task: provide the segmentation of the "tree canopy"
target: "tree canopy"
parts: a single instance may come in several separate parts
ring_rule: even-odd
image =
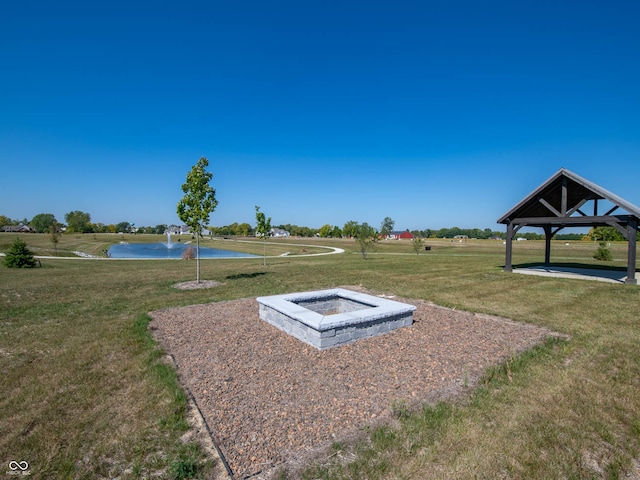
[[[385,217],[381,224],[380,234],[384,237],[387,237],[393,229],[395,224],[395,221],[389,217]]]
[[[91,218],[90,214],[82,211],[76,210],[77,211],[72,211],[65,214],[65,219],[67,226],[67,233],[88,233],[92,232]]]
[[[36,232],[41,233],[45,233],[49,231],[51,226],[57,224],[57,221],[54,215],[50,213],[41,213],[34,216],[29,224]]]

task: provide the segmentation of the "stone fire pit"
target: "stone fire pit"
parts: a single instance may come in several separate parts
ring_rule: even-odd
[[[259,315],[261,319],[300,340],[321,350],[350,343],[362,338],[368,338],[388,332],[401,327],[410,326],[413,322],[413,313],[415,306],[375,296],[344,289],[333,289],[260,297],[256,298],[259,305]]]

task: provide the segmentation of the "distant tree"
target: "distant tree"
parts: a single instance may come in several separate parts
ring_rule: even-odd
[[[235,234],[239,236],[249,236],[249,235],[251,231],[251,225],[245,222],[238,225],[237,226],[235,230]]]
[[[211,235],[218,236],[230,236],[235,234],[235,232],[228,226],[217,227],[213,226],[215,227],[209,227],[209,229],[211,233]]]
[[[418,255],[424,244],[424,240],[420,237],[414,237],[412,240],[412,246],[416,254],[417,255]]]
[[[4,265],[10,268],[31,268],[36,266],[36,261],[32,252],[27,248],[27,244],[20,238],[18,236],[5,254]]]
[[[331,233],[331,237],[334,238],[341,238],[342,236],[342,232],[340,228],[338,226],[334,226],[332,231]]]
[[[159,224],[154,227],[155,231],[154,233],[159,234],[165,234],[165,233],[167,230],[167,225],[165,224]]]
[[[54,215],[49,213],[40,213],[33,217],[29,224],[36,232],[41,233],[45,233],[49,231],[50,226],[56,223],[56,219]]]
[[[567,233],[565,234],[558,234],[553,237],[556,240],[563,240],[568,241],[566,240],[575,241],[581,241],[585,235],[581,233]]]
[[[323,238],[329,237],[331,235],[332,227],[332,226],[328,224],[324,224],[319,230],[319,236]]]
[[[255,230],[258,237],[262,237],[264,245],[264,266],[266,266],[266,241],[269,235],[271,228],[271,217],[266,218],[264,213],[260,212],[260,207],[255,205],[256,213],[256,226]]]
[[[614,227],[608,226],[604,227],[597,227],[591,228],[587,235],[590,240],[595,241],[624,241],[625,239],[621,232]]]
[[[233,223],[227,226],[228,230],[228,235],[236,235],[237,233],[238,223],[236,222]]]
[[[11,219],[3,215],[0,215],[0,228],[5,226],[12,225],[13,223]]]
[[[206,168],[209,163],[205,157],[201,157],[200,159],[187,174],[186,181],[182,186],[182,190],[185,195],[179,202],[177,206],[177,213],[180,220],[190,227],[196,239],[196,283],[200,283],[200,268],[199,241],[203,228],[209,221],[210,214],[214,211],[218,203],[215,197],[215,190],[209,184],[213,176]]]
[[[524,232],[526,233],[518,234],[514,237],[517,238],[524,238],[528,240],[542,240],[544,239],[544,235],[540,233],[532,232]]]
[[[128,222],[124,221],[122,222],[121,222],[116,225],[116,229],[118,233],[130,233],[132,228],[131,224]]]
[[[380,232],[381,236],[386,238],[390,233],[393,230],[395,223],[390,217],[385,217],[381,224]]]
[[[362,224],[357,226],[355,235],[354,236],[359,246],[363,259],[366,259],[367,254],[369,250],[373,249],[378,239],[378,233],[374,227],[369,226],[366,222]]]
[[[60,230],[61,225],[56,221],[51,225],[49,227],[49,238],[54,247],[55,255],[56,257],[57,255],[57,244],[59,243],[60,235],[61,235]]]
[[[93,229],[91,223],[91,218],[90,214],[80,211],[72,211],[65,214],[65,220],[67,224],[67,233],[90,233]]]
[[[358,222],[351,220],[345,223],[342,230],[343,235],[347,237],[355,237],[358,227]]]
[[[101,222],[99,222],[92,224],[93,233],[108,233],[108,230],[107,225]]]

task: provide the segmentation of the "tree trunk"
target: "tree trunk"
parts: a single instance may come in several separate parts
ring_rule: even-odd
[[[196,283],[200,283],[200,266],[199,245],[199,235],[200,234],[196,233],[196,241],[197,245],[196,252],[196,268],[197,272],[196,277]]]
[[[264,262],[264,266],[266,266],[266,237],[263,237],[264,251],[264,257],[263,255]]]

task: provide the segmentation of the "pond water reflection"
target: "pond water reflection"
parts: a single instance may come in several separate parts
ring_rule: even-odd
[[[181,259],[184,251],[189,247],[193,247],[195,256],[196,244],[176,243],[120,243],[110,247],[108,251],[109,258],[150,258]],[[200,258],[232,258],[241,257],[250,258],[259,256],[245,253],[200,246]]]

